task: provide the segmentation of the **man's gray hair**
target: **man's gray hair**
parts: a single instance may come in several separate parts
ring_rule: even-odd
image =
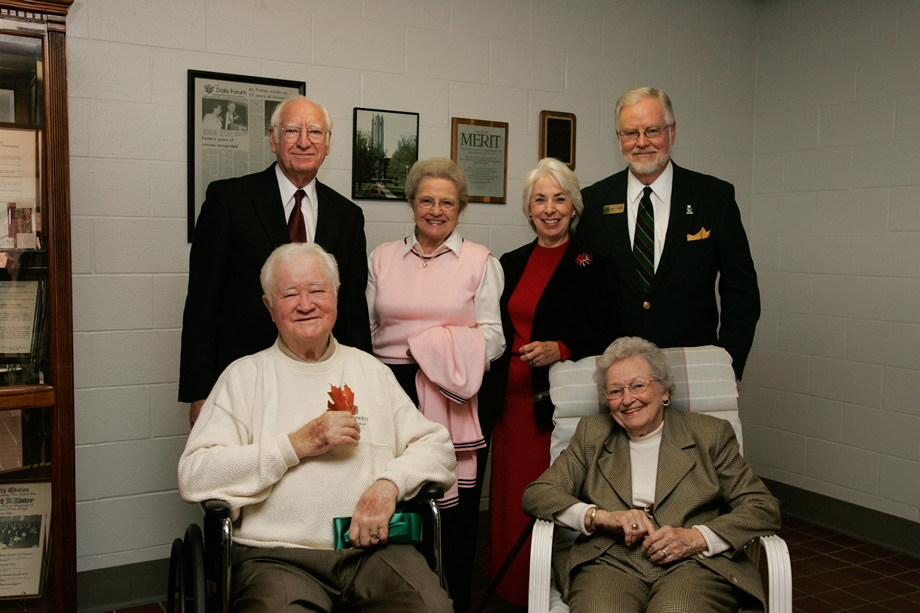
[[[326,276],[334,288],[333,295],[337,296],[340,283],[338,267],[335,258],[316,243],[287,243],[275,249],[269,256],[263,265],[260,274],[260,281],[263,292],[271,307],[274,287],[274,269],[281,262],[285,262],[297,259],[312,259],[319,262],[325,269]]]
[[[324,128],[327,133],[327,138],[332,134],[333,124],[331,116],[325,106],[319,104],[300,94],[296,94],[286,98],[276,106],[271,116],[270,122],[270,126],[273,130],[275,143],[279,143],[281,139],[281,133],[279,129],[280,119],[286,106],[291,103],[296,101],[303,100],[315,105],[322,111],[325,123]]]
[[[646,87],[640,87],[628,91],[621,95],[616,104],[615,109],[615,120],[616,128],[619,129],[619,119],[623,108],[637,103],[645,98],[653,98],[658,100],[661,105],[664,112],[667,124],[672,125],[675,123],[675,117],[671,101],[667,94],[662,90],[656,88]]]
[[[540,179],[549,178],[555,181],[563,191],[567,193],[573,204],[576,214],[575,218],[570,223],[570,232],[574,230],[584,210],[579,181],[575,173],[560,161],[554,158],[543,158],[538,162],[537,166],[526,175],[523,181],[523,187],[522,210],[532,229],[536,232],[536,227],[530,215],[530,203],[534,186]]]
[[[630,357],[643,357],[649,365],[651,377],[656,380],[663,390],[668,391],[672,396],[675,388],[674,378],[666,356],[657,345],[643,338],[634,336],[619,338],[609,345],[597,362],[594,376],[594,380],[600,394],[606,396],[606,379],[607,371],[617,362]]]

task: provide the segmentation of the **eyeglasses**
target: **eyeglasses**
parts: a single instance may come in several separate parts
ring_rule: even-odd
[[[643,133],[647,140],[653,140],[660,137],[670,128],[672,124],[668,124],[662,127],[651,127],[644,129]],[[633,142],[638,140],[640,136],[640,132],[636,130],[628,130],[626,131],[617,131],[617,133],[624,142]]]
[[[653,380],[637,379],[626,387],[618,386],[614,386],[607,390],[605,395],[608,400],[622,400],[625,390],[628,389],[632,395],[639,395],[648,389],[650,383],[658,380]]]
[[[436,200],[429,197],[423,197],[416,199],[416,205],[420,208],[427,210],[432,209],[437,203],[443,211],[450,212],[457,208],[458,204],[452,200],[446,199]]]
[[[281,128],[281,134],[284,140],[290,142],[294,142],[299,140],[302,133],[305,132],[310,142],[315,143],[322,143],[328,132],[317,126],[300,126],[290,125]]]

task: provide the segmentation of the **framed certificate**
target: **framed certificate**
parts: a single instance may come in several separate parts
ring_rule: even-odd
[[[506,203],[508,123],[504,122],[477,120],[453,117],[451,128],[451,159],[466,173],[469,183],[469,202]]]

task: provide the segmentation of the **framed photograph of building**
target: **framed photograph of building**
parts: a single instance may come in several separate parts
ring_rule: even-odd
[[[571,113],[551,111],[544,110],[540,112],[539,153],[540,159],[548,157],[557,159],[568,166],[570,170],[575,170],[575,154],[576,116]]]
[[[469,183],[469,202],[506,203],[508,123],[504,122],[477,120],[453,117],[452,121],[451,142],[451,158],[466,173]]]
[[[305,82],[188,70],[188,241],[192,243],[195,225],[208,185],[214,180],[236,177],[264,170],[276,159],[269,142],[268,129],[272,112],[281,101],[294,94],[305,94]]]
[[[353,121],[352,199],[389,200],[405,200],[405,182],[409,170],[418,159],[418,145],[419,117],[418,113],[355,107]]]

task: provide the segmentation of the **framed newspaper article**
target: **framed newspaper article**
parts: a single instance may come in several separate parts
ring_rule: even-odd
[[[236,177],[264,170],[276,159],[269,144],[268,129],[272,113],[277,105],[291,94],[305,94],[305,82],[188,70],[188,241],[193,242],[195,224],[209,183],[215,180]]]
[[[419,113],[392,111],[355,107],[353,117],[354,121],[352,175],[352,199],[362,199],[405,200],[405,182],[409,170],[418,159]]]
[[[41,596],[50,557],[45,554],[48,552],[52,497],[50,481],[32,482],[20,481],[0,484],[0,600],[8,599],[36,598]]]

